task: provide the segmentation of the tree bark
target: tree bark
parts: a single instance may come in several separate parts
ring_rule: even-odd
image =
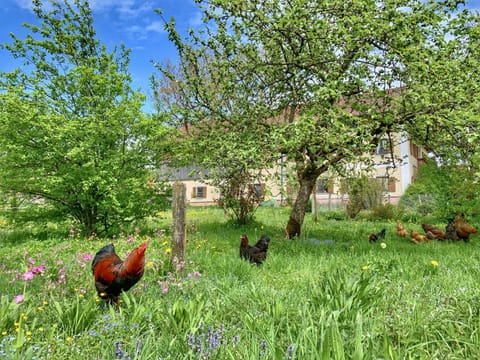
[[[186,188],[184,184],[178,181],[176,181],[173,186],[173,200],[172,205],[173,227],[173,232],[172,236],[173,240],[172,253],[172,263],[174,263],[176,258],[177,263],[185,260],[186,240]]]
[[[301,234],[301,228],[303,223],[308,202],[316,183],[317,179],[321,172],[321,169],[313,167],[303,171],[298,171],[299,188],[296,200],[295,201],[285,230],[287,239],[293,239]]]

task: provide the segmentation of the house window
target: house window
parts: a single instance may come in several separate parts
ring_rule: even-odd
[[[384,155],[388,153],[389,151],[389,144],[388,139],[381,139],[378,144],[376,150],[376,155]]]
[[[378,177],[376,178],[381,184],[385,192],[395,192],[396,190],[396,179],[393,177],[389,177],[386,176],[382,177]]]
[[[319,179],[317,183],[317,193],[322,194],[333,193],[333,187],[331,183],[332,182],[327,179]]]
[[[265,196],[265,184],[257,183],[253,183],[255,184],[250,184],[249,188],[250,192],[250,195],[252,195],[259,201],[263,201]]]
[[[201,199],[205,199],[207,195],[207,187],[205,186],[196,186],[198,187],[193,187],[193,189],[192,198]]]

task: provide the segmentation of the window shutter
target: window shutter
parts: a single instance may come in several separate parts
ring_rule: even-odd
[[[394,177],[390,177],[389,179],[388,190],[390,192],[395,192],[396,190],[396,179]]]
[[[196,198],[197,196],[197,189],[198,188],[194,187],[192,189],[192,198]]]

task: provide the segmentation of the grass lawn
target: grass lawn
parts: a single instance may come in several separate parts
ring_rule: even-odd
[[[289,208],[259,208],[256,223],[242,227],[227,223],[220,208],[189,208],[187,212],[188,226],[187,258],[185,264],[172,263],[170,252],[171,214],[164,213],[133,231],[118,234],[114,239],[87,239],[60,225],[51,223],[14,230],[5,221],[0,223],[0,359],[325,359],[480,359],[480,353],[480,257],[478,236],[473,236],[470,242],[433,242],[417,245],[395,235],[395,223],[381,222],[321,220],[316,224],[307,215],[301,239],[293,241],[283,240],[283,232]],[[119,308],[108,307],[96,297],[90,262],[98,248],[113,241],[121,258],[145,239],[149,240],[145,275],[135,287],[122,296]],[[259,268],[239,259],[239,234],[246,233],[253,244],[265,232],[272,239],[266,262]],[[387,228],[384,245],[368,243],[368,233]],[[422,232],[419,224],[405,224],[407,228]]]

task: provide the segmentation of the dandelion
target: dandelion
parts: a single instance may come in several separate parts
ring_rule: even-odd
[[[14,302],[18,304],[24,301],[25,298],[23,294],[21,294],[14,297]]]
[[[165,254],[169,255],[170,253],[171,255],[171,248],[167,248],[165,251]]]
[[[147,262],[145,266],[148,268],[149,268],[153,267],[154,263],[153,261],[148,261],[150,262]]]
[[[362,265],[362,270],[365,271],[366,271],[370,268],[369,267],[368,265],[364,265],[363,267]]]
[[[380,245],[381,248],[384,249],[387,247],[386,243],[382,242]]]
[[[432,260],[431,262],[432,266],[437,267],[439,266],[439,264],[436,260]]]

